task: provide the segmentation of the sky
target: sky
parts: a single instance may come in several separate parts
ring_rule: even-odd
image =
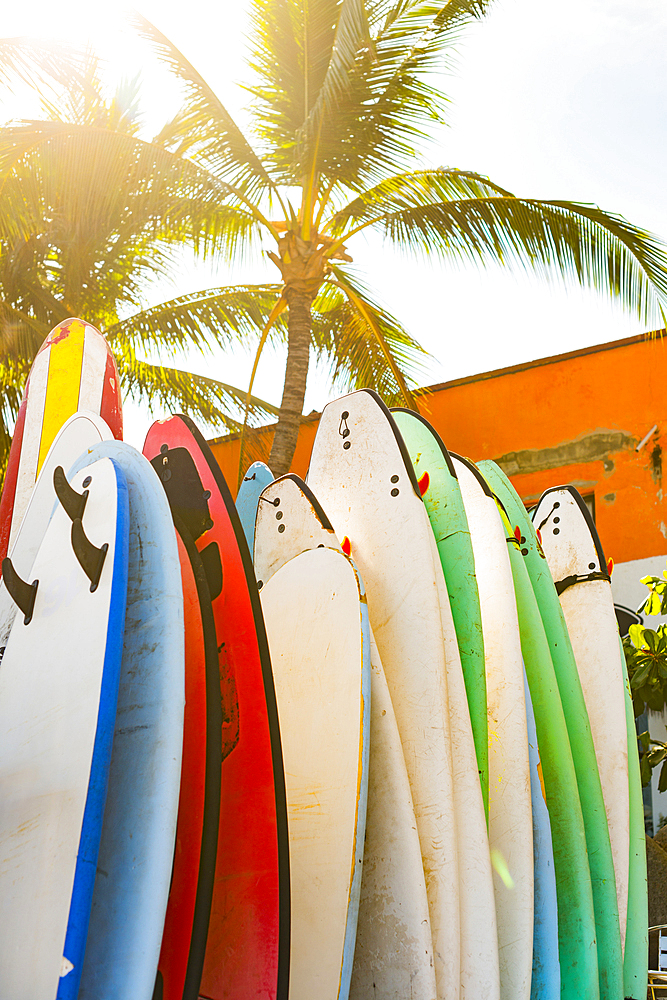
[[[428,152],[428,162],[477,170],[518,195],[542,198],[566,198],[600,205],[667,239],[667,188],[664,177],[667,154],[667,77],[664,73],[664,53],[667,49],[667,4],[660,0],[499,0],[488,17],[468,30],[459,48],[455,72],[442,78],[443,89],[451,99],[450,125]],[[399,318],[430,353],[421,381],[431,384],[644,332],[641,323],[594,293],[496,269],[446,268],[439,263],[406,259],[375,238],[350,241],[349,249],[382,303]],[[147,124],[156,128],[173,112],[178,100],[177,86],[127,26],[122,6],[87,2],[30,0],[3,11],[2,36],[29,34],[89,43],[106,58],[111,73],[131,75],[141,71]],[[241,121],[248,97],[238,85],[249,80],[243,60],[247,5],[239,0],[224,0],[216,6],[200,1],[139,0],[136,7],[182,50]],[[160,283],[147,291],[147,305],[196,289],[244,281],[274,280],[277,273],[270,262],[259,259],[242,266],[210,268],[184,261],[172,283]],[[190,354],[183,366],[240,386],[246,386],[253,358],[243,353],[206,359]],[[260,367],[255,392],[276,404],[280,400],[284,358],[267,355]],[[320,409],[331,395],[325,371],[313,372],[304,410]],[[126,411],[129,440],[140,437],[150,419],[145,411],[132,405]],[[34,113],[25,92],[4,105],[4,116]]]

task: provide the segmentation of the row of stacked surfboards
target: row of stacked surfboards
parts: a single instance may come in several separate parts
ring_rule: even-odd
[[[498,466],[451,456],[432,427],[412,411],[389,411],[374,393],[360,390],[327,405],[320,420],[306,482],[292,475],[275,480],[264,465],[249,468],[235,503],[208,445],[190,418],[178,415],[150,427],[142,453],[123,442],[117,371],[105,340],[92,326],[73,318],[51,332],[35,361],[18,418],[0,505],[0,846],[0,997],[15,1000],[314,1000],[591,1000],[646,996],[647,918],[643,816],[634,724],[604,555],[586,506],[573,488],[549,490],[530,516]]]

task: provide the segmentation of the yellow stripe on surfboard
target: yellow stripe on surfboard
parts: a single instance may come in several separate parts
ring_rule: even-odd
[[[50,347],[49,367],[37,469],[38,474],[50,447],[58,432],[69,417],[77,411],[80,388],[85,336],[85,324],[77,320],[72,320],[67,330],[61,330]]]

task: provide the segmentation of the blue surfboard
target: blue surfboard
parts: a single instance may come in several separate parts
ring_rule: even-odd
[[[531,1000],[560,1000],[560,971],[558,947],[558,920],[556,887],[551,825],[542,787],[540,759],[532,701],[524,671],[524,682],[528,738],[533,830],[534,876],[534,921],[533,960],[531,986]]]
[[[183,602],[179,557],[172,517],[164,490],[150,463],[132,446],[113,440],[95,445],[74,464],[77,471],[102,457],[110,457],[123,472],[129,488],[129,561],[127,606],[117,714],[108,791],[84,965],[78,1000],[148,1000],[152,997],[162,937],[172,867],[180,783],[184,702],[184,653]]]
[[[236,500],[236,507],[251,554],[253,553],[254,547],[255,519],[260,495],[267,485],[274,481],[274,477],[267,465],[261,462],[255,462],[250,466],[245,475],[238,492]]]

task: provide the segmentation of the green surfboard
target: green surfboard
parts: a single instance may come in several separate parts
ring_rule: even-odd
[[[598,959],[600,1000],[619,1000],[624,996],[619,922],[613,861],[600,780],[585,702],[567,629],[556,590],[532,522],[511,483],[494,462],[480,462],[480,468],[505,508],[512,528],[518,526],[520,533],[520,551],[538,606],[550,652],[575,770],[585,833],[594,909]]]
[[[534,711],[544,786],[552,831],[558,910],[558,930],[561,977],[561,998],[569,1000],[598,996],[598,964],[593,901],[584,827],[572,754],[551,656],[540,613],[520,547],[501,502],[499,508],[507,534],[508,547],[516,598],[522,653]],[[486,463],[480,463],[480,470],[495,495],[496,481]]]
[[[469,528],[456,474],[447,449],[438,434],[425,419],[413,411],[395,408],[392,413],[407,447],[418,480],[423,488],[423,499],[436,541],[447,588],[459,649],[470,715],[485,812],[488,820],[488,736],[485,661],[480,607]]]

